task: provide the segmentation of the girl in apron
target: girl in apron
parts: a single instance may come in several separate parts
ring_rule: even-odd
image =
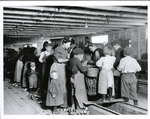
[[[99,73],[98,88],[98,93],[102,95],[102,102],[104,102],[106,98],[107,91],[108,89],[108,99],[111,100],[112,98],[112,94],[114,97],[114,78],[112,70],[113,69],[113,65],[116,59],[114,56],[110,56],[112,55],[113,48],[110,46],[108,46],[106,45],[103,50],[105,56],[100,58],[96,63],[96,66],[101,68],[100,75]]]

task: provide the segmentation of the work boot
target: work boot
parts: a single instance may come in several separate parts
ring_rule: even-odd
[[[138,100],[133,100],[134,104],[134,105],[138,106]]]
[[[112,88],[110,88],[112,87],[108,88],[108,96],[109,94],[108,99],[110,102],[112,99]]]
[[[125,102],[128,102],[129,100],[129,98],[125,97],[123,98]]]
[[[106,98],[106,95],[104,94],[102,94],[102,102],[105,102]]]

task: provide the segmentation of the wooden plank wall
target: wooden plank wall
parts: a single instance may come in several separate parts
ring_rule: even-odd
[[[82,48],[84,49],[85,39],[86,36],[84,35],[82,36],[69,36],[72,37],[75,41],[75,42],[77,45],[77,47]],[[57,39],[53,40],[54,39],[51,40],[52,44],[53,45],[57,44],[60,45],[62,41],[61,39]],[[92,36],[88,35],[89,39],[91,39],[91,37]]]
[[[85,39],[86,36],[89,37],[90,41],[91,40],[91,36],[89,35],[84,35],[82,36],[75,36],[71,37],[75,40],[75,42],[79,48],[80,48],[84,49]]]
[[[108,34],[109,40],[109,42],[113,40],[120,39],[130,39],[131,41],[131,47],[132,47],[134,51],[133,52],[133,56],[138,59],[140,59],[142,54],[147,53],[147,37],[148,39],[147,34],[147,27],[140,27],[138,28],[128,29],[120,31],[115,32],[113,31]]]

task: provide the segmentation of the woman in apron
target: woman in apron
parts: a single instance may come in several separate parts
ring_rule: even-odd
[[[18,87],[20,85],[21,81],[22,72],[23,66],[23,62],[22,61],[18,59],[16,65],[15,70],[14,81],[17,82],[13,85],[16,87]]]
[[[41,53],[40,57],[39,58],[39,62],[42,63],[42,69],[41,80],[40,85],[42,100],[45,101],[46,99],[46,95],[48,83],[49,74],[50,66],[49,60],[50,62],[49,58],[51,54],[52,56],[52,45],[48,43],[46,45],[45,43],[45,48],[46,50],[42,52]]]
[[[66,69],[66,63],[69,61],[68,56],[67,50],[70,46],[71,42],[69,39],[64,38],[62,44],[55,49],[54,52],[54,62],[51,67],[50,70],[50,75],[51,73],[51,72],[56,71],[57,71],[58,75],[58,79],[60,83],[61,90],[63,95],[63,104],[60,106],[65,109],[64,110],[65,112],[68,106],[67,93],[67,87],[66,83],[67,85]],[[47,93],[47,98],[49,94],[50,93]],[[49,101],[49,99],[46,99],[46,101]],[[49,77],[49,81],[50,83],[50,79]],[[48,82],[48,86],[49,88],[49,84]]]

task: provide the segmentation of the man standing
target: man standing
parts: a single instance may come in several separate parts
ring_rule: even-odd
[[[115,70],[117,70],[117,66],[119,65],[121,58],[125,57],[124,56],[123,51],[123,47],[122,49],[121,44],[119,40],[114,40],[113,42],[112,40],[112,45],[116,51],[115,55],[116,59],[115,64],[114,62],[114,66]],[[115,98],[121,98],[121,77],[119,76],[114,76],[115,90]]]
[[[104,57],[103,50],[104,49],[98,48],[92,43],[89,43],[89,48],[92,53],[91,60],[92,61],[88,62],[92,64],[93,62],[95,64],[103,55]]]

